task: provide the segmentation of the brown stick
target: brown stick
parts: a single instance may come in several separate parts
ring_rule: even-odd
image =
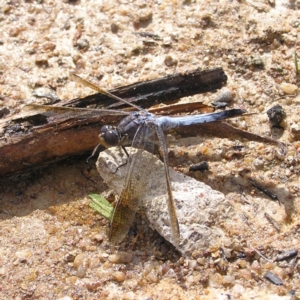
[[[146,108],[157,103],[169,103],[180,98],[187,96],[214,91],[221,88],[227,82],[227,77],[222,68],[217,68],[209,70],[195,70],[184,73],[180,73],[153,80],[141,82],[118,88],[110,91],[113,94],[130,102],[133,102],[142,107]],[[83,107],[92,104],[100,104],[107,108],[119,108],[125,106],[121,103],[117,103],[113,100],[105,95],[98,93],[86,97],[72,100],[67,103],[68,106]]]
[[[81,154],[94,148],[98,142],[98,135],[102,126],[106,124],[117,125],[124,116],[121,112],[117,114],[102,110],[86,111],[66,111],[57,107],[46,109],[39,108],[33,111],[25,111],[11,119],[1,119],[0,124],[0,177],[26,170],[71,156]],[[215,69],[202,71],[198,70],[172,75],[158,79],[134,84],[116,89],[109,92],[145,107],[149,107],[157,102],[169,102],[184,96],[211,91],[222,87],[228,78],[220,67]],[[70,100],[67,105],[78,106],[85,106],[89,104],[100,102],[104,107],[120,107],[120,103],[116,103],[104,95],[98,93],[81,99]]]

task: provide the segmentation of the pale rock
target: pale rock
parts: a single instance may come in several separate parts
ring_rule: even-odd
[[[173,195],[176,207],[180,230],[180,244],[177,250],[186,255],[191,255],[194,250],[207,250],[212,244],[221,243],[224,237],[224,232],[218,226],[209,224],[218,224],[218,220],[229,217],[227,212],[224,216],[227,207],[224,195],[201,182],[175,171],[169,167]],[[156,156],[144,151],[143,156],[143,161],[138,164],[140,174],[146,171],[147,181],[144,186],[144,191],[140,199],[140,207],[145,213],[151,227],[156,230],[159,234],[172,243],[171,231],[169,225],[169,216],[167,208],[167,198],[164,165]],[[118,148],[111,148],[100,153],[97,163],[97,168],[100,175],[111,189],[119,195],[123,186],[124,177],[127,169],[126,164],[122,167],[118,167],[125,163],[127,158],[123,151]],[[127,148],[131,156],[137,149]]]

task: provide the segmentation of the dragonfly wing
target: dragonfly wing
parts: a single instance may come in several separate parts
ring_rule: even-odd
[[[27,104],[22,108],[26,111],[30,111],[30,110],[34,111],[38,113],[43,113],[51,115],[68,114],[71,116],[69,117],[76,116],[84,116],[91,115],[89,116],[110,115],[128,115],[131,113],[124,111],[120,110],[100,109],[78,108],[74,107],[58,106],[45,105],[33,104]]]
[[[160,124],[156,124],[155,127],[156,132],[162,152],[164,164],[165,173],[167,188],[168,195],[167,204],[170,220],[170,225],[173,242],[174,246],[178,247],[180,243],[180,234],[179,225],[177,217],[176,208],[174,202],[171,186],[169,171],[168,153],[166,140],[162,128],[158,125]]]
[[[109,238],[112,245],[120,242],[127,234],[130,228],[136,212],[139,209],[141,197],[145,191],[147,185],[148,177],[147,169],[142,166],[143,150],[147,142],[147,137],[149,137],[150,128],[144,123],[139,126],[131,147],[137,148],[137,152],[129,156],[127,166],[127,168],[124,185],[121,192],[116,206],[113,215],[110,226]]]
[[[122,241],[128,232],[130,228],[134,218],[136,210],[133,206],[133,197],[131,191],[123,189],[114,211],[112,220],[110,224],[110,230],[109,235],[110,243],[113,245]]]

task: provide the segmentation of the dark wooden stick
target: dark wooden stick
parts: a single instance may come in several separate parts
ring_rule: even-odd
[[[0,120],[0,177],[17,174],[70,156],[79,155],[92,150],[98,143],[98,135],[102,126],[106,124],[117,125],[124,116],[125,112],[121,110],[114,112],[102,109],[88,110],[56,106],[42,107],[37,106],[34,110],[25,111],[12,118]],[[146,107],[162,101],[169,102],[182,96],[192,95],[197,93],[211,91],[221,87],[225,83],[227,78],[222,69],[218,69],[202,71],[198,70],[181,74],[177,74],[159,79],[135,84],[110,91],[111,92],[130,101],[136,100],[136,104]],[[204,124],[204,133],[214,134],[228,137],[232,135],[265,142],[277,142],[267,138],[263,138],[253,134],[227,128],[221,125]],[[85,105],[100,102],[105,107],[114,106],[112,100],[100,94],[95,94],[81,99]],[[209,112],[213,108],[192,102],[189,106],[192,111],[204,109],[204,112]],[[176,112],[187,111],[186,104],[171,107],[170,111]],[[79,98],[68,102],[69,106],[82,104]],[[190,134],[198,134],[203,131],[199,128],[191,129]],[[164,107],[161,112],[156,108],[156,113],[167,114]],[[188,129],[181,129],[183,133],[187,133]]]
[[[142,107],[146,108],[157,103],[169,103],[180,98],[187,96],[214,91],[221,88],[227,82],[227,77],[222,68],[216,68],[214,69],[201,71],[199,69],[182,73],[171,75],[157,79],[137,83],[111,90],[110,91],[111,93],[130,102],[133,102]],[[98,93],[83,98],[79,98],[70,101],[65,105],[77,107],[85,107],[91,104],[100,104],[104,107],[118,109],[125,106],[121,103],[117,103],[113,100],[105,95]]]

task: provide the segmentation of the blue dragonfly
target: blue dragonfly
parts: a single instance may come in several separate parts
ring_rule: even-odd
[[[125,180],[110,222],[109,235],[110,243],[113,245],[122,241],[127,234],[131,226],[136,213],[139,209],[141,196],[144,192],[148,176],[147,170],[142,170],[139,166],[143,158],[143,154],[145,150],[154,153],[158,150],[164,163],[166,187],[168,196],[167,203],[173,245],[178,247],[180,243],[180,230],[172,192],[168,166],[168,149],[164,131],[180,127],[218,121],[243,115],[246,111],[239,109],[231,109],[223,111],[204,114],[171,117],[169,116],[158,116],[124,99],[120,98],[84,79],[72,73],[72,78],[78,82],[112,98],[135,108],[136,110],[128,115],[120,122],[118,126],[104,125],[101,129],[99,136],[99,144],[107,148],[115,146],[119,146],[123,148],[128,156]],[[138,150],[132,155],[128,155],[125,147],[130,146]]]

